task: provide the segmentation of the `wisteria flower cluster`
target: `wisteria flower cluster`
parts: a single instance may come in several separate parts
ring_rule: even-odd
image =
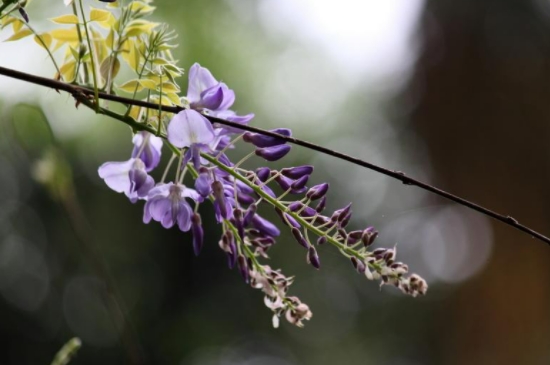
[[[213,124],[204,116],[213,116],[244,125],[253,120],[254,114],[239,116],[231,108],[235,100],[235,93],[225,83],[217,81],[209,70],[195,63],[190,69],[188,90],[183,102],[185,109],[172,117],[165,128],[167,141],[147,131],[141,131],[133,136],[133,150],[129,160],[121,162],[106,162],[99,169],[99,175],[111,189],[126,195],[132,203],[145,200],[143,222],[157,221],[166,229],[176,226],[183,232],[192,231],[193,250],[197,256],[205,242],[211,242],[212,238],[205,235],[198,210],[201,203],[213,203],[215,219],[223,227],[219,246],[226,255],[229,268],[237,268],[246,283],[263,292],[266,306],[273,311],[273,325],[277,327],[281,316],[299,327],[313,316],[309,307],[298,298],[287,294],[294,279],[259,261],[266,258],[280,233],[278,225],[257,213],[261,203],[274,208],[283,226],[290,231],[296,242],[304,248],[307,262],[317,269],[322,265],[315,246],[329,243],[335,246],[348,258],[355,269],[369,280],[380,280],[381,285],[389,284],[412,296],[423,295],[427,289],[427,283],[416,274],[407,276],[409,266],[396,260],[396,248],[368,250],[379,233],[372,227],[352,231],[347,228],[352,215],[351,204],[330,213],[325,212],[329,183],[307,185],[314,166],[308,165],[275,169],[265,166],[251,170],[241,167],[246,160],[255,155],[268,162],[280,160],[292,149],[283,139],[257,133],[243,132],[235,127]],[[168,143],[174,153],[167,165],[160,181],[156,183],[150,174],[160,163],[163,143]],[[253,152],[237,163],[233,163],[226,153],[240,142],[253,147]],[[292,136],[289,129],[280,128],[271,131],[282,136]],[[173,162],[177,161],[174,175],[168,180]],[[163,130],[162,119],[157,118],[157,130]],[[278,195],[273,190],[276,185],[284,192]]]

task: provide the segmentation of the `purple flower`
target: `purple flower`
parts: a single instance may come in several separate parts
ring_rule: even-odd
[[[173,117],[168,126],[167,131],[167,138],[173,145],[180,148],[187,147],[188,149],[184,156],[184,164],[192,160],[196,169],[200,167],[200,151],[208,152],[212,150],[210,145],[215,141],[216,136],[211,124],[206,118],[199,113],[193,110],[183,110]]]
[[[100,166],[98,170],[99,175],[111,189],[117,192],[124,193],[133,204],[140,198],[145,198],[154,185],[154,181],[152,177],[147,174],[146,165],[140,158],[131,158],[130,160],[122,162],[107,162]]]
[[[168,184],[161,184],[150,190],[144,209],[144,215],[143,219],[144,223],[149,223],[152,219],[161,223],[164,228],[172,228],[176,223],[181,231],[188,231],[191,227],[193,212],[191,207],[185,198],[190,198],[196,202],[201,202],[202,198],[194,189],[188,188],[184,185],[180,184],[166,183]]]
[[[199,110],[208,109],[214,112],[217,111],[223,111],[229,109],[235,100],[235,95],[233,90],[229,89],[225,83],[219,82],[214,78],[209,70],[200,66],[197,62],[189,69],[189,81],[187,97],[191,109]]]
[[[133,140],[134,148],[132,152],[132,158],[140,158],[144,162],[147,173],[151,171],[156,167],[160,161],[162,145],[163,145],[162,139],[146,131],[142,131],[134,135]]]
[[[204,111],[208,114],[215,117],[237,123],[246,125],[254,117],[254,113],[243,116],[239,116],[233,111],[229,109],[233,104],[235,100],[235,93],[225,83],[217,81],[208,69],[201,67],[197,62],[189,69],[189,83],[187,97],[190,108],[199,111]],[[216,124],[214,127],[218,129],[220,135],[226,134],[241,133],[242,131],[237,128]]]

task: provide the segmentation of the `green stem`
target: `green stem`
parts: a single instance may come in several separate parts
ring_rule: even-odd
[[[80,64],[82,63],[82,64],[84,68],[84,83],[87,84],[89,80],[87,65],[85,62],[83,64],[81,61],[81,57],[79,54],[79,58],[77,67],[76,71],[78,76],[79,67],[80,69]],[[77,31],[77,35],[79,40],[79,51],[80,49],[80,45],[82,45],[83,41],[82,33],[81,32],[80,26],[81,25],[77,24],[75,26]],[[75,2],[73,0],[72,5],[72,9],[74,14],[78,17],[78,13]]]
[[[95,58],[95,53],[92,47],[90,33],[88,29],[88,23],[84,11],[83,4],[82,0],[79,0],[79,3],[82,17],[86,35],[86,38],[89,50],[91,62],[94,87],[95,108],[97,113],[99,113],[100,106],[99,102],[98,87],[96,71]]]

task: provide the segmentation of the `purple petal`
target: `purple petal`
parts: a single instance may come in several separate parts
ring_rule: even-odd
[[[214,140],[215,134],[211,124],[207,119],[197,112],[193,110],[183,110],[173,117],[173,118],[169,124],[167,132],[169,141],[175,146],[180,148],[187,147],[196,144],[208,144]]]
[[[205,108],[210,110],[214,112],[227,110],[235,101],[235,95],[233,90],[229,89],[225,83],[220,83],[216,85],[201,92],[200,99],[199,103],[191,104],[192,107]]]
[[[166,215],[171,216],[172,207],[170,199],[162,197],[155,197],[148,202],[149,213],[153,219],[160,222]]]
[[[179,229],[184,232],[188,232],[191,227],[191,222],[192,210],[188,203],[184,200],[181,200],[178,205],[177,221]]]
[[[223,101],[224,96],[224,92],[221,86],[222,85],[218,85],[203,91],[200,95],[201,99],[199,103],[201,105],[198,107],[203,107],[211,110],[215,110],[219,108]],[[192,106],[193,108],[193,103]]]
[[[211,179],[208,173],[204,173],[200,173],[199,175],[195,181],[195,188],[196,190],[201,196],[206,197],[210,194],[211,190]]]

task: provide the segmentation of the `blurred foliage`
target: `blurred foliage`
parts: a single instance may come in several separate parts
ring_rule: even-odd
[[[68,338],[78,335],[85,344],[70,364],[127,364],[125,351],[102,298],[104,288],[85,256],[65,211],[33,177],[72,179],[78,199],[93,230],[90,239],[103,256],[123,298],[148,364],[348,364],[371,363],[398,364],[544,364],[549,362],[550,320],[546,309],[550,303],[548,248],[497,225],[495,229],[496,251],[485,272],[459,285],[439,285],[421,300],[383,293],[350,270],[350,264],[322,249],[323,268],[319,273],[304,264],[305,256],[289,236],[283,237],[273,253],[273,261],[284,264],[288,273],[302,277],[295,289],[316,313],[306,328],[270,328],[269,311],[257,303],[262,295],[249,290],[236,271],[229,271],[216,242],[208,242],[198,259],[193,256],[189,234],[141,223],[141,207],[128,204],[123,196],[113,195],[96,176],[97,165],[107,156],[125,156],[131,151],[130,135],[127,128],[109,121],[89,118],[94,130],[54,143],[48,130],[49,114],[27,104],[10,105],[0,102],[0,260],[1,364],[47,364]],[[402,95],[387,107],[390,115],[403,100],[418,99],[406,123],[395,117],[404,145],[417,133],[426,141],[426,155],[433,159],[436,182],[481,203],[516,214],[549,233],[547,175],[550,164],[545,141],[548,136],[546,91],[549,25],[547,15],[532,2],[432,2],[428,2],[424,20],[425,47],[413,78]],[[215,0],[157,1],[156,21],[165,21],[176,29],[180,46],[172,53],[184,68],[196,61],[206,65],[237,91],[239,108],[250,112],[262,109],[253,85],[258,73],[247,72],[276,53],[283,41],[267,37],[256,18],[244,23],[231,9],[228,1]],[[354,93],[340,112],[356,122],[367,113],[364,100],[371,90]],[[367,126],[332,123],[344,140],[355,134],[370,144]],[[34,2],[27,9],[34,22],[42,8],[61,1]],[[337,183],[343,177],[320,169],[313,177]],[[309,162],[309,152],[301,151],[289,155],[294,165]],[[219,236],[219,226],[205,221],[206,238]],[[271,125],[279,117],[262,113],[257,123]],[[332,200],[355,199],[342,189]],[[415,193],[396,183],[396,188],[408,195]],[[533,78],[530,73],[540,61],[541,66]],[[512,51],[528,44],[529,52]],[[327,143],[334,140],[334,133],[323,137]],[[408,209],[397,203],[398,214]],[[74,108],[70,100],[61,108]],[[378,214],[370,219],[383,221]]]

